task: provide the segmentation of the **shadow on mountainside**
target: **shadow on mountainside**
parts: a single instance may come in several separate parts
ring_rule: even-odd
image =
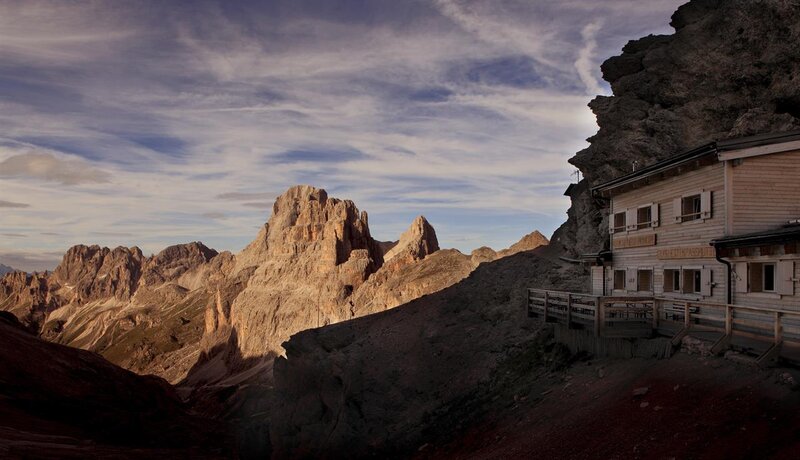
[[[534,337],[525,309],[526,288],[533,287],[583,290],[586,278],[579,267],[562,265],[557,259],[545,256],[545,247],[480,265],[468,278],[450,287],[388,311],[296,334],[285,344],[287,359],[278,358],[275,363],[275,405],[270,428],[275,457],[336,457],[346,453],[353,456],[386,455],[404,455],[423,443],[432,420],[452,406],[468,398],[488,382],[499,365]]]
[[[184,380],[177,384],[178,390],[198,413],[218,420],[227,424],[229,432],[235,440],[240,458],[268,458],[271,452],[269,433],[269,415],[272,402],[272,364],[276,356],[273,352],[261,356],[244,358],[239,350],[237,329],[231,326],[227,341],[213,346],[210,350],[202,352]]]
[[[234,454],[230,438],[224,434],[223,424],[191,415],[166,381],[154,376],[140,376],[112,364],[93,353],[43,341],[27,332],[11,313],[0,312],[0,458],[118,458],[145,457],[228,458]]]

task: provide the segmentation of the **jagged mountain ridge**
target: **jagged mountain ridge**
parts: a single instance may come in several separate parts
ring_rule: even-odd
[[[113,249],[81,245],[69,249],[53,273],[12,273],[0,279],[0,309],[12,312],[27,326],[48,340],[98,352],[116,364],[140,373],[152,373],[191,387],[230,378],[269,378],[271,359],[283,353],[281,345],[294,332],[389,309],[456,283],[468,275],[479,263],[495,259],[515,248],[532,249],[548,241],[536,231],[508,249],[479,257],[452,250],[440,250],[435,231],[422,215],[394,243],[381,243],[370,237],[367,213],[359,211],[352,201],[330,198],[324,190],[308,186],[293,186],[276,200],[271,216],[256,238],[240,254],[220,253],[198,242],[172,246],[147,258],[138,247]]]

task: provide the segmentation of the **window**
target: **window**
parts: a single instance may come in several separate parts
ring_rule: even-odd
[[[625,288],[626,270],[614,270],[614,290],[624,290]]]
[[[637,270],[637,291],[653,291],[653,286],[652,282],[653,278],[653,271],[648,269],[649,270]]]
[[[700,270],[694,269],[687,269],[683,271],[683,293],[700,294],[702,290],[702,274]]]
[[[680,292],[680,270],[674,269],[665,269],[664,272],[664,292]]]
[[[637,213],[637,229],[650,228],[652,225],[652,209],[650,205],[646,207],[638,208]]]
[[[700,219],[701,217],[702,204],[701,195],[684,196],[681,201],[681,222],[691,221]]]
[[[776,263],[751,263],[749,267],[750,283],[750,292],[776,292]]]
[[[613,219],[614,217],[614,232],[626,231],[626,212],[621,212],[619,213],[615,213]]]

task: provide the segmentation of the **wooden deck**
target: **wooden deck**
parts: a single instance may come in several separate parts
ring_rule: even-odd
[[[672,337],[676,346],[686,334],[699,335],[715,341],[711,352],[722,353],[736,343],[747,343],[748,348],[759,350],[756,363],[763,366],[777,359],[785,347],[800,351],[800,312],[774,308],[755,307],[742,305],[679,300],[655,297],[613,297],[538,289],[528,289],[528,316],[542,318],[546,322],[557,322],[572,328],[593,330],[596,336],[611,338],[643,338],[661,335]]]

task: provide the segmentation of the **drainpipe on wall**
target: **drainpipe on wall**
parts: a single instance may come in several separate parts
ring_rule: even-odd
[[[717,261],[721,263],[726,265],[727,269],[727,282],[726,286],[727,288],[727,292],[726,303],[731,305],[732,301],[732,263],[721,258],[719,247],[715,246],[715,257]]]

